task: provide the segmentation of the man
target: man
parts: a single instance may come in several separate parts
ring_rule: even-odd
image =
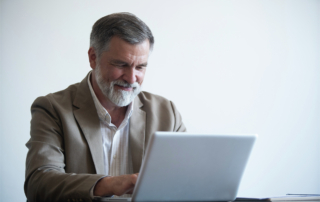
[[[24,188],[28,201],[92,201],[94,196],[106,196],[130,194],[134,187],[149,138],[156,131],[185,131],[186,129],[174,104],[162,97],[145,92],[140,91],[146,70],[150,50],[152,49],[154,41],[153,35],[147,25],[135,16],[128,13],[116,13],[101,18],[93,26],[90,39],[89,60],[92,71],[79,83],[70,86],[66,89],[46,96],[37,98],[31,106],[32,119],[31,124],[31,137],[26,145],[29,150],[26,162],[26,178]]]

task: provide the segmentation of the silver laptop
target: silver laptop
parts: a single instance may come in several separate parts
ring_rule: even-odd
[[[96,201],[131,201],[135,202],[170,201],[232,201],[236,198],[241,179],[244,171],[257,135],[231,135],[166,132],[156,132],[150,139],[135,187],[133,193],[132,198],[115,198],[105,197],[97,198]]]

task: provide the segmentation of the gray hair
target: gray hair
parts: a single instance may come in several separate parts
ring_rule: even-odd
[[[122,12],[124,13],[116,13],[105,16],[96,21],[92,28],[92,31],[90,37],[90,47],[93,47],[95,49],[98,59],[103,51],[107,50],[110,41],[113,36],[117,36],[127,42],[131,44],[138,44],[148,39],[150,44],[150,50],[152,50],[154,42],[154,38],[150,29],[144,22],[134,15],[130,13]]]

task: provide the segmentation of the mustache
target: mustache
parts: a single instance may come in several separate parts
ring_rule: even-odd
[[[138,82],[136,82],[132,84],[129,83],[123,80],[114,80],[116,81],[112,81],[111,84],[113,85],[117,85],[127,88],[131,88],[136,89],[134,88],[139,88],[140,86]]]

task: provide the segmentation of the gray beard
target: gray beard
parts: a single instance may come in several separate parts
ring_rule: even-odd
[[[95,77],[98,85],[100,89],[104,95],[106,97],[113,103],[117,106],[120,107],[128,106],[141,91],[141,86],[136,82],[132,84],[129,84],[128,82],[121,80],[116,80],[109,83],[104,80],[101,74],[99,65],[97,65],[95,71]],[[114,89],[114,85],[117,85],[125,87],[132,87],[133,89],[132,91],[116,90]]]

